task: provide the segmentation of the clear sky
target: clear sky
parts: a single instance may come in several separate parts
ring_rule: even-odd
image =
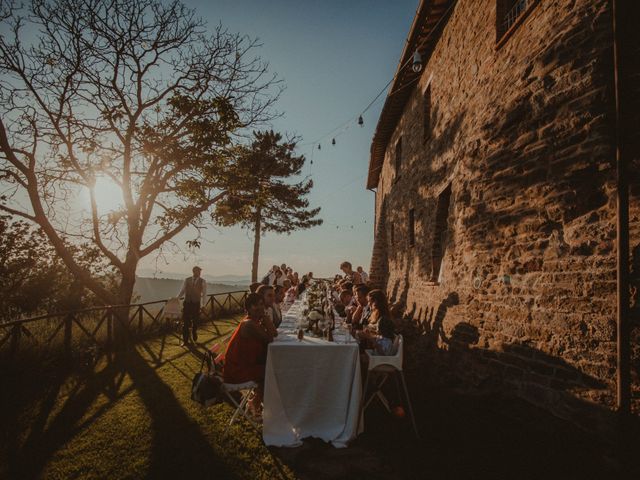
[[[358,115],[393,76],[418,3],[413,0],[192,0],[185,2],[213,26],[220,22],[230,30],[259,38],[263,44],[259,54],[285,82],[286,88],[276,108],[285,114],[272,124],[276,130],[298,134],[303,138],[302,143],[313,141]],[[365,189],[370,143],[386,92],[364,116],[364,127],[353,126],[336,138],[337,146],[332,146],[330,137],[322,141],[322,150],[307,145],[299,150],[307,156],[305,171],[316,183],[310,198],[312,206],[322,206],[320,217],[325,221],[321,227],[288,235],[267,234],[262,240],[259,273],[265,272],[271,264],[285,262],[301,272],[313,271],[317,277],[337,274],[340,261],[347,260],[368,270],[373,238],[374,194]],[[139,272],[143,275],[157,269],[157,275],[189,272],[194,262],[200,264],[208,275],[250,275],[253,235],[238,228],[230,229],[209,229],[200,250],[192,254],[176,253],[161,261],[147,260]]]

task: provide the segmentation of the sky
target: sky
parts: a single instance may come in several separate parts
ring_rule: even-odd
[[[285,89],[275,107],[282,115],[270,125],[274,130],[299,137],[299,152],[308,158],[302,174],[314,180],[314,187],[309,197],[311,207],[321,207],[319,218],[323,219],[323,225],[288,235],[269,233],[262,237],[259,270],[260,277],[274,264],[286,263],[301,273],[313,271],[316,277],[327,277],[339,272],[339,264],[345,260],[368,271],[373,241],[374,193],[365,189],[371,139],[386,95],[385,87],[393,77],[419,0],[182,0],[213,29],[220,23],[229,30],[258,39],[262,45],[256,52],[283,81]],[[140,263],[138,275],[164,277],[189,274],[193,265],[198,264],[208,276],[250,276],[253,247],[253,232],[236,228],[212,228],[202,232],[200,249],[188,251],[186,241],[194,238],[194,232],[187,230],[174,239],[179,248],[171,247],[160,256],[152,254]],[[114,184],[106,183],[96,191],[107,209],[116,208],[122,194]],[[88,194],[83,193],[76,208],[88,205]],[[363,113],[364,126],[357,126],[357,117]],[[364,113],[367,106],[382,92],[377,101]],[[336,146],[330,143],[335,136]]]
[[[273,129],[302,136],[301,145],[314,141],[350,120],[354,120],[394,75],[418,2],[413,0],[193,0],[184,2],[212,26],[220,23],[232,31],[259,38],[262,44],[259,54],[283,80],[286,88],[276,108],[284,115],[273,122]],[[373,240],[374,194],[365,188],[370,145],[386,93],[365,113],[363,128],[351,121],[351,127],[336,138],[336,146],[331,146],[331,137],[324,139],[319,150],[316,145],[305,145],[298,150],[308,158],[303,174],[310,175],[315,186],[309,197],[312,206],[321,206],[322,226],[288,235],[265,234],[261,243],[259,276],[273,264],[286,263],[301,272],[313,271],[316,276],[329,276],[339,272],[339,264],[345,259],[368,270]],[[158,260],[151,258],[141,266],[140,274],[163,276],[169,273],[188,273],[193,264],[198,263],[208,275],[250,275],[253,241],[252,233],[236,227],[205,231],[202,247],[196,252],[176,252]]]

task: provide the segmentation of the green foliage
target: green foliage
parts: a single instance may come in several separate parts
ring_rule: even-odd
[[[11,221],[9,216],[0,216],[0,320],[12,320],[25,316],[32,316],[42,313],[80,308],[98,304],[97,298],[79,284],[47,241],[42,231],[31,226],[25,221]],[[112,270],[101,261],[97,249],[88,245],[69,245],[81,264],[99,278],[105,287],[114,289],[115,277]]]
[[[296,183],[288,183],[287,180],[300,175],[305,161],[304,155],[295,155],[296,141],[283,139],[282,134],[271,131],[254,131],[252,143],[248,146],[240,146],[235,151],[235,172],[238,176],[235,189],[230,189],[228,198],[218,203],[215,213],[218,223],[225,226],[237,225],[254,230],[258,219],[261,223],[261,230],[279,233],[290,233],[296,230],[311,228],[322,224],[322,220],[317,218],[320,208],[309,208],[309,201],[306,197],[313,187],[312,179],[304,179]]]

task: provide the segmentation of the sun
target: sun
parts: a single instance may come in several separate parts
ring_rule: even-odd
[[[113,180],[106,176],[97,176],[94,190],[99,214],[100,213],[106,213],[120,209],[123,205],[123,201],[122,190]],[[88,189],[85,189],[84,194],[86,200],[85,204],[87,209],[90,209],[90,197]]]

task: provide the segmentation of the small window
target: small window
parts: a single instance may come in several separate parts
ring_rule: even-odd
[[[409,211],[408,226],[408,230],[409,246],[414,246],[415,244],[415,220],[414,209],[410,209]]]
[[[396,143],[395,150],[395,163],[396,179],[399,178],[402,164],[402,137],[400,137]]]
[[[497,0],[496,11],[496,16],[497,42],[499,47],[503,43],[524,19],[535,5],[540,2],[537,0]]]
[[[430,280],[434,282],[440,282],[441,268],[447,237],[448,221],[448,217],[451,195],[451,186],[450,183],[439,196],[437,201],[436,216],[434,230],[434,235],[432,249],[432,268]]]
[[[423,97],[423,141],[426,142],[431,136],[431,87],[430,84],[424,92]]]

